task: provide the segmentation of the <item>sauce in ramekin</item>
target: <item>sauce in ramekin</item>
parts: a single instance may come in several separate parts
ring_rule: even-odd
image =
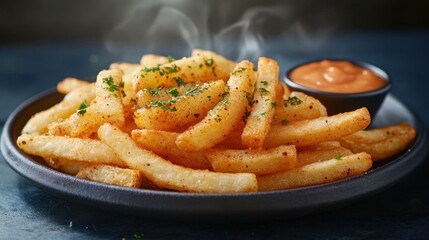
[[[381,88],[386,85],[386,80],[368,69],[357,66],[347,61],[341,61],[323,60],[318,62],[314,62],[299,66],[290,73],[289,78],[295,82],[306,87],[322,91],[337,93],[355,93],[373,91]]]

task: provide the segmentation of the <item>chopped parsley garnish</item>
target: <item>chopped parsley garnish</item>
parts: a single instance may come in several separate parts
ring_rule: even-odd
[[[276,102],[271,102],[271,106],[274,110],[276,107]]]
[[[174,78],[174,79],[178,86],[181,86],[186,84],[184,80],[182,78],[178,77],[176,78]]]
[[[192,88],[188,88],[186,92],[183,94],[179,96],[179,92],[176,88],[172,87],[167,90],[168,93],[173,96],[173,98],[169,100],[161,101],[152,101],[147,105],[144,107],[148,108],[155,107],[159,107],[163,110],[167,111],[168,110],[169,110],[173,112],[178,110],[173,105],[172,109],[171,106],[174,102],[175,103],[182,98],[183,98],[192,94],[195,94],[207,89],[208,88],[206,84],[202,86],[196,85]]]
[[[161,87],[157,87],[159,88],[151,88],[143,90],[149,92],[152,96],[156,96],[158,95],[160,90],[161,90]]]
[[[302,103],[302,100],[295,96],[294,97],[290,97],[286,100],[283,100],[284,104],[284,107],[286,107],[289,105],[287,104],[294,105],[292,106],[298,105]]]
[[[190,95],[191,94],[198,92],[199,88],[199,85],[197,85],[193,87],[188,89],[187,90],[184,94],[186,96]]]
[[[259,115],[264,116],[266,115],[266,112],[264,112]]]
[[[161,67],[161,66],[159,63],[156,67],[146,67],[142,70],[145,72],[154,72],[158,71],[162,77],[165,74],[174,73],[179,71],[181,69],[176,65]],[[144,77],[143,74],[142,77]]]
[[[342,155],[339,155],[334,158],[337,160],[342,160]]]
[[[174,97],[177,97],[179,95],[179,91],[175,88],[169,88],[168,91],[168,93]]]
[[[160,67],[161,65],[159,64],[155,67],[146,67],[142,70],[145,72],[151,72],[160,71]]]
[[[91,105],[85,100],[79,105],[78,111],[77,109],[77,114],[81,116],[82,116],[86,113],[86,109]]]
[[[103,83],[107,85],[107,88],[104,88],[110,92],[114,93],[118,91],[120,88],[124,87],[124,83],[122,80],[119,84],[115,84],[113,80],[112,76],[110,76],[102,79]]]
[[[283,119],[281,122],[282,125],[285,125],[289,122],[285,119]]]
[[[233,72],[232,71],[232,75],[234,75],[238,73],[240,73],[246,70],[248,68],[240,67],[238,69]]]
[[[262,94],[269,93],[269,92],[270,91],[265,88],[259,88],[259,90]]]
[[[268,84],[268,81],[259,81],[265,86],[269,85]]]
[[[212,58],[209,58],[204,60],[206,66],[209,67],[213,66],[213,65],[214,62]]]
[[[224,94],[223,92],[221,96],[223,100],[225,97],[229,95],[229,92],[224,92]]]
[[[172,62],[176,60],[172,57],[170,56],[168,56],[167,59],[170,64]]]

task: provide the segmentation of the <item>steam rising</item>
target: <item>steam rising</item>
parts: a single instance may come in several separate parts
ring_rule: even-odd
[[[139,1],[136,5],[130,6],[127,17],[114,28],[107,37],[106,45],[108,50],[112,52],[122,52],[121,43],[130,43],[137,44],[144,47],[144,53],[153,53],[169,55],[169,51],[168,46],[182,46],[177,54],[183,56],[188,55],[193,48],[211,49],[231,58],[240,59],[249,59],[254,61],[260,56],[264,55],[264,42],[263,29],[268,18],[284,18],[287,14],[286,9],[279,7],[255,7],[245,11],[239,20],[229,26],[225,26],[215,33],[210,32],[208,27],[209,11],[209,7],[205,2],[199,1],[184,0],[175,2],[165,1]]]

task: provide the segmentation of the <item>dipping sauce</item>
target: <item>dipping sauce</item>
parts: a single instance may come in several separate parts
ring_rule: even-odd
[[[290,73],[289,78],[293,81],[306,87],[327,92],[340,93],[357,93],[370,91],[382,88],[386,84],[386,80],[385,80],[370,70],[357,66],[347,61],[338,61],[324,60],[322,61],[309,63],[298,67]]]

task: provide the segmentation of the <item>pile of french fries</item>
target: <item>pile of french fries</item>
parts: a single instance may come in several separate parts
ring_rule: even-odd
[[[406,123],[373,130],[364,130],[371,122],[370,116],[366,108],[327,117],[327,110],[317,99],[300,92],[291,92],[286,85],[279,82],[279,67],[276,61],[265,57],[260,57],[256,67],[249,61],[233,62],[211,51],[195,49],[191,56],[176,60],[169,57],[153,55],[144,55],[139,64],[125,63],[115,63],[99,73],[94,84],[69,77],[58,84],[57,90],[65,95],[63,100],[50,108],[36,114],[28,121],[17,140],[17,144],[22,151],[28,154],[42,157],[49,167],[80,178],[127,187],[202,193],[233,193],[280,190],[315,185],[364,174],[372,167],[373,161],[389,158],[407,148],[416,136],[414,128]]]

